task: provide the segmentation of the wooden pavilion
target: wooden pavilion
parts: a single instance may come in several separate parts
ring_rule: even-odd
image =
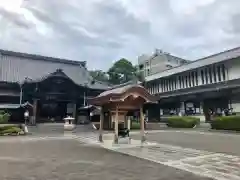
[[[108,120],[105,118],[105,114],[108,114],[112,123],[114,123],[114,142],[118,144],[118,126],[119,122],[124,122],[126,128],[126,121],[125,121],[127,113],[130,111],[134,111],[139,110],[140,112],[141,135],[141,141],[144,142],[145,140],[144,124],[143,105],[147,103],[156,103],[155,98],[155,97],[148,93],[148,91],[142,86],[138,84],[123,84],[125,85],[120,85],[104,92],[99,95],[96,97],[88,100],[89,104],[101,107],[100,119],[99,136],[99,141],[103,143],[103,130],[104,120]]]

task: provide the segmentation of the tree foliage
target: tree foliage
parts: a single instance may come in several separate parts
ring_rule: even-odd
[[[107,73],[102,71],[103,70],[93,70],[95,71],[90,71],[90,74],[95,80],[103,82],[108,82],[109,78],[108,79],[108,74]]]
[[[133,66],[131,62],[124,58],[122,58],[114,63],[112,67],[108,70],[109,80],[110,83],[115,84],[119,84],[124,83],[131,80],[135,77],[137,69]]]
[[[122,58],[114,63],[112,67],[106,72],[100,71],[102,70],[90,71],[91,76],[95,79],[99,81],[106,82],[116,85],[119,84],[124,83],[137,78],[138,80],[142,81],[143,79],[140,73],[137,72],[137,67],[132,64],[131,62],[124,58]]]

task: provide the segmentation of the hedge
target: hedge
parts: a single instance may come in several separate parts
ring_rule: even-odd
[[[21,128],[20,128],[16,126],[2,126],[4,127],[0,127],[0,135],[11,134],[17,134],[21,132],[22,131]]]
[[[211,127],[212,129],[221,130],[229,130],[240,131],[240,116],[222,116],[220,117],[215,117],[211,123]]]
[[[130,130],[131,129],[136,130],[141,128],[141,126],[140,122],[133,121],[131,124]]]
[[[0,111],[0,124],[3,124],[8,123],[8,122],[10,118],[10,114],[8,113],[3,112],[5,111]]]
[[[185,116],[173,116],[175,117],[171,117],[167,118],[167,125],[168,127],[179,128],[192,128],[200,123],[200,119],[195,117]]]

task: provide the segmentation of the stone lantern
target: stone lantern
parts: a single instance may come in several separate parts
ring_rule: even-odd
[[[76,126],[75,125],[73,122],[74,122],[75,118],[69,116],[65,118],[64,119],[65,123],[64,124],[64,130],[69,131],[73,130]]]

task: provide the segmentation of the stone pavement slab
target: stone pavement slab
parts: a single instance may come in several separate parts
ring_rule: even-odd
[[[240,156],[240,135],[238,134],[234,134],[206,132],[190,130],[162,130],[154,133],[148,132],[147,137],[148,140],[157,142],[161,144],[168,144],[178,146],[185,147],[202,150],[213,152],[228,154],[239,156]],[[131,137],[136,139],[140,139],[139,134],[135,134]]]
[[[118,152],[154,162],[187,171],[200,175],[220,180],[240,180],[240,157],[236,156],[205,151],[188,148],[182,148],[182,147],[163,144],[157,144],[159,145],[152,146],[121,148],[122,147],[116,148],[112,148],[112,150]]]
[[[154,162],[176,168],[194,173],[199,175],[203,175],[211,178],[223,180],[235,180],[240,179],[240,167],[239,165],[240,161],[240,157],[221,153],[211,152],[212,151],[199,150],[191,148],[185,148],[180,146],[176,146],[167,144],[161,144],[156,142],[152,142],[148,141],[142,145],[138,139],[132,139],[130,143],[128,138],[124,138],[119,139],[119,144],[116,145],[112,144],[112,139],[113,135],[109,134],[105,134],[104,138],[105,142],[102,144],[98,144],[105,148],[121,153],[129,155]],[[87,141],[83,141],[88,143],[88,138],[96,140],[97,138],[97,133],[91,136],[84,133],[79,140],[83,140],[84,136],[88,136]]]
[[[146,180],[144,179],[153,180],[206,180],[210,178],[198,176],[191,173],[141,159],[115,152],[102,148],[84,146],[76,140],[72,139],[58,140],[57,139],[51,140],[45,140],[39,141],[25,141],[12,143],[6,142],[0,142],[0,179],[3,180],[77,180],[97,180],[101,179],[112,180]]]
[[[128,155],[142,159],[148,160],[148,162],[153,162],[193,173],[199,175],[222,180],[231,180],[240,179],[239,170],[240,169],[239,164],[240,160],[238,156],[228,155],[224,153],[219,153],[203,150],[199,150],[192,148],[184,148],[180,146],[166,144],[162,144],[154,142],[149,142],[141,146],[138,139],[132,139],[132,144],[128,144],[128,139],[120,139],[118,145],[102,144],[97,141],[98,133],[96,132],[85,132],[71,133],[67,133],[56,136],[56,134],[51,134],[31,136],[22,137],[22,139],[17,137],[15,140],[11,137],[8,139],[13,139],[8,142],[20,142],[26,144],[36,142],[42,143],[45,141],[53,142],[54,141],[75,141],[75,143],[82,146],[89,145],[96,147],[102,147],[119,153]],[[110,141],[113,136],[112,134],[105,134],[104,137],[105,141]],[[0,161],[3,160],[14,160],[14,158],[7,156],[7,159],[4,159],[4,157],[0,157]],[[0,138],[0,143],[8,143],[7,138],[3,142]],[[194,132],[184,133],[187,134],[197,134]],[[151,137],[147,139],[151,139]],[[0,153],[1,155],[1,148]]]

